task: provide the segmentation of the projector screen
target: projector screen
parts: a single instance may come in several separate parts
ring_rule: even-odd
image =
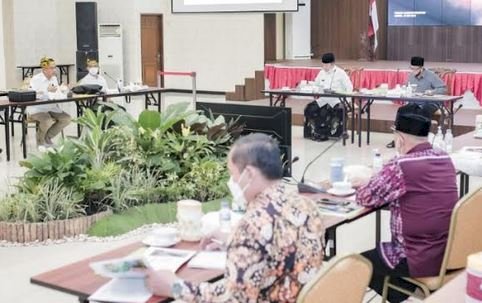
[[[222,12],[254,12],[293,11],[298,11],[298,0],[171,0],[172,13],[199,13]]]
[[[482,25],[482,0],[389,0],[388,5],[389,21],[388,19],[389,26],[459,26]]]

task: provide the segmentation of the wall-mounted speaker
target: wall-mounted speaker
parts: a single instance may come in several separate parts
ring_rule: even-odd
[[[77,44],[77,50],[89,51],[98,49],[97,16],[97,2],[76,2],[76,22]]]

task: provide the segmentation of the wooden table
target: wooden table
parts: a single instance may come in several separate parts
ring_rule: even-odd
[[[422,302],[431,303],[461,303],[465,302],[466,287],[467,281],[467,275],[466,270],[446,284],[427,298]]]
[[[70,83],[69,74],[69,70],[71,66],[74,66],[74,64],[56,64],[56,66],[59,70],[59,81],[62,82],[62,79],[65,74],[67,81],[67,83]],[[17,68],[21,69],[22,73],[22,80],[29,76],[33,76],[35,70],[37,69],[41,69],[41,66],[37,65],[30,65],[28,66],[17,66]]]
[[[337,239],[336,234],[337,228],[341,226],[358,220],[375,212],[375,243],[381,242],[381,210],[387,205],[381,205],[383,206],[372,208],[368,208],[366,207],[361,211],[355,215],[348,217],[337,216],[329,215],[323,215],[323,224],[325,228],[325,241],[327,244],[329,240],[332,240],[333,245],[329,249],[329,256],[325,256],[325,259],[328,260],[337,255]],[[336,197],[331,195],[327,193],[321,193],[319,194],[305,194],[303,195],[311,199],[315,202],[324,198],[331,200],[338,201],[350,201],[355,202],[355,195],[347,197]]]
[[[110,98],[122,96],[145,96],[145,109],[150,105],[156,105],[159,112],[161,109],[161,93],[166,92],[176,92],[174,90],[159,88],[150,88],[132,92],[127,92],[98,95],[74,95],[68,98],[51,100],[39,100],[24,102],[11,102],[7,100],[0,100],[0,114],[3,110],[3,117],[0,116],[0,125],[5,125],[5,133],[6,155],[7,161],[10,161],[10,129],[13,137],[13,122],[22,123],[22,139],[23,157],[27,158],[26,141],[25,135],[26,131],[26,126],[24,122],[25,118],[25,112],[27,107],[32,106],[50,104],[58,104],[71,102],[75,102],[76,106],[76,113],[77,117],[82,116],[85,108],[91,108],[99,99],[106,101]],[[78,137],[81,131],[80,125],[77,125]],[[17,119],[13,118],[15,112],[20,116]],[[153,95],[157,94],[157,100]]]
[[[87,298],[103,285],[109,281],[109,279],[96,275],[89,265],[92,262],[116,258],[121,258],[144,246],[140,243],[135,243],[78,262],[35,276],[30,279],[31,283],[73,295],[79,297],[79,302],[88,302]],[[197,283],[216,280],[222,277],[224,271],[220,270],[192,269],[185,265],[176,273],[183,279]],[[193,243],[181,242],[174,248],[192,250],[199,250],[199,243]],[[163,297],[153,296],[147,303],[167,302],[170,299]]]
[[[358,146],[361,147],[362,139],[362,122],[361,115],[367,113],[367,145],[370,145],[370,130],[371,120],[370,109],[372,104],[376,101],[385,101],[390,102],[397,101],[427,103],[434,103],[441,111],[442,115],[441,117],[442,121],[449,120],[449,127],[453,126],[454,113],[454,103],[464,97],[462,96],[450,96],[446,95],[424,96],[426,95],[409,97],[403,96],[392,96],[368,94],[360,93],[356,92],[350,93],[332,92],[328,93],[320,92],[309,92],[291,89],[287,90],[279,89],[274,89],[270,90],[263,90],[262,93],[269,95],[270,106],[279,106],[284,107],[286,104],[286,99],[290,96],[300,96],[311,97],[315,99],[322,97],[338,98],[343,106],[343,145],[345,145],[347,130],[347,114],[351,112],[351,119],[352,125],[351,132],[352,136],[351,141],[353,145],[354,141],[355,119],[355,104],[358,103],[358,123],[357,127],[358,137]],[[441,125],[445,134],[445,122]]]
[[[466,146],[482,146],[482,139],[474,137],[475,133],[475,130],[460,136],[455,137],[453,143],[453,150],[456,151],[461,149]],[[464,172],[459,171],[460,179],[460,183],[459,196],[460,198],[469,192],[469,187],[470,175]]]

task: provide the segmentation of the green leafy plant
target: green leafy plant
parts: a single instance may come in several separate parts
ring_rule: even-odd
[[[112,209],[117,212],[147,204],[172,202],[186,198],[206,201],[221,198],[227,195],[226,185],[227,180],[226,157],[229,146],[242,130],[236,119],[226,122],[222,116],[214,118],[211,112],[209,117],[188,109],[189,103],[181,103],[169,106],[163,113],[152,111],[143,111],[137,120],[115,105],[104,103],[95,110],[87,109],[82,117],[76,120],[83,130],[79,139],[66,139],[55,149],[29,158],[20,164],[26,168],[26,172],[16,185],[17,192],[0,199],[0,220],[38,222],[92,214],[105,209]]]

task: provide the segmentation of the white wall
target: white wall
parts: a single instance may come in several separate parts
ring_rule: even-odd
[[[0,45],[1,43],[0,52],[0,88],[5,88],[6,86],[6,82],[5,57],[5,49],[3,46],[5,45],[4,32],[4,28],[3,15],[4,17],[3,9],[4,3],[3,5],[3,0],[0,3],[0,15],[2,18],[0,21]]]
[[[98,23],[121,23],[124,30],[124,76],[127,82],[141,80],[140,13],[163,14],[164,22],[164,62],[165,70],[184,71],[196,71],[198,75],[198,89],[228,91],[234,90],[235,84],[242,84],[245,77],[254,77],[254,70],[263,70],[264,58],[264,23],[263,14],[171,14],[170,0],[98,0]],[[24,64],[38,64],[39,58],[45,55],[53,56],[58,63],[75,63],[76,40],[75,23],[75,0],[14,0],[13,26],[12,30],[15,38],[14,45],[9,48],[15,50],[14,66]],[[190,88],[190,81],[170,78],[166,78],[166,87]],[[17,69],[14,81],[20,82],[20,73]]]
[[[53,57],[57,63],[66,64],[75,64],[76,37],[75,26],[75,8],[72,0],[38,0],[34,1],[28,0],[13,0],[13,28],[15,59],[14,65],[38,65],[41,57],[46,56]],[[15,74],[15,80],[18,84],[21,79],[21,73],[18,68]]]

